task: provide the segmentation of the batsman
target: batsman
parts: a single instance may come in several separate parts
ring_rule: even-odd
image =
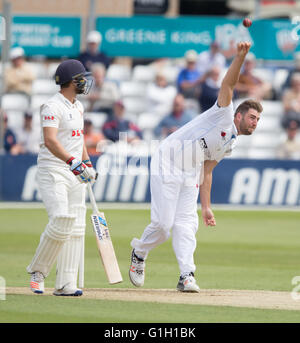
[[[44,292],[44,280],[48,275],[54,263],[57,262],[55,290],[53,294],[59,296],[82,296],[82,290],[77,287],[78,270],[84,254],[85,222],[86,213],[85,200],[85,190],[87,182],[93,182],[97,176],[86,150],[83,133],[83,104],[75,97],[79,94],[87,94],[92,84],[92,78],[79,61],[70,59],[62,62],[58,67],[55,74],[55,81],[60,87],[60,91],[48,100],[45,104],[41,106],[40,115],[42,133],[38,161],[37,181],[40,193],[48,214],[49,221],[41,237],[35,254],[27,270],[31,275],[30,287],[33,292],[40,294]]]
[[[194,275],[196,268],[194,262],[194,253],[196,246],[196,234],[198,227],[197,200],[200,191],[201,209],[204,224],[210,226],[216,226],[215,218],[211,208],[210,198],[213,168],[226,156],[230,155],[238,135],[251,135],[255,130],[263,108],[260,103],[254,100],[247,100],[241,103],[234,112],[232,101],[234,88],[238,80],[241,67],[250,48],[250,43],[242,42],[237,44],[237,53],[224,78],[215,104],[209,109],[173,133],[161,142],[156,152],[151,158],[151,222],[144,231],[140,239],[134,238],[131,243],[133,249],[129,274],[131,282],[138,287],[143,286],[145,275],[145,261],[150,251],[167,240],[172,228],[172,238],[173,248],[178,262],[180,273],[177,290],[183,292],[199,292],[199,287],[196,282]]]

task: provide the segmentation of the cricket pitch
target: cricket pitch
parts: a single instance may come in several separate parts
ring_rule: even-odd
[[[94,288],[84,289],[84,294],[81,299],[115,300],[120,301],[130,301],[149,302],[196,305],[221,306],[239,307],[265,309],[290,310],[300,310],[300,300],[294,300],[289,292],[266,291],[260,290],[232,290],[210,289],[203,289],[198,293],[182,293],[175,290],[167,289],[158,289],[104,288],[100,289]],[[46,288],[44,295],[36,295],[31,292],[29,288],[19,287],[10,287],[6,289],[6,295],[18,295],[47,296],[52,295],[53,289]]]

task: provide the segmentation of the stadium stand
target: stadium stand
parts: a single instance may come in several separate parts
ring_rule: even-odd
[[[147,142],[154,138],[153,131],[162,117],[149,112],[147,107],[146,94],[147,85],[154,80],[157,70],[153,65],[137,65],[132,68],[127,65],[115,64],[111,64],[107,71],[107,79],[113,80],[119,86],[121,97],[125,105],[126,111],[125,118],[134,122],[144,131],[144,138]],[[281,125],[281,121],[283,114],[283,108],[281,100],[263,100],[262,103],[264,110],[256,132],[255,137],[239,137],[237,146],[233,151],[231,158],[275,158],[278,145],[285,138],[285,132]],[[29,109],[33,114],[34,125],[39,125],[39,107],[59,89],[53,81],[53,76],[57,67],[60,62],[29,62],[33,67],[37,77],[33,84],[33,92],[30,103],[28,96],[20,94],[4,94],[2,101],[2,107],[7,113],[11,127],[17,128],[21,125],[23,113]],[[272,69],[261,66],[254,71],[267,81],[272,83],[276,92],[280,93],[282,87],[288,75],[288,70],[284,68]],[[178,74],[180,62],[173,61],[162,67],[169,84],[174,85]],[[107,117],[107,113],[97,112],[86,112],[84,117],[91,119],[96,129],[100,130]],[[83,97],[79,97],[86,109],[87,107],[87,100]],[[239,99],[234,101],[234,108],[245,99]]]

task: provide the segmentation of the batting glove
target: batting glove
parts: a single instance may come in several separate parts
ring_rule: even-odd
[[[89,182],[89,173],[87,172],[87,168],[85,164],[77,159],[73,157],[71,157],[65,162],[70,165],[70,169],[71,171],[77,178],[81,183],[85,183]]]
[[[88,182],[94,183],[96,180],[98,176],[98,174],[95,169],[94,169],[92,164],[90,160],[85,160],[82,162],[86,165],[87,169],[88,177]]]

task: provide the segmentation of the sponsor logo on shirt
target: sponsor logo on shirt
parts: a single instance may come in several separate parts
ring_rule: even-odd
[[[54,116],[44,116],[44,120],[54,120]]]
[[[81,137],[79,136],[83,135],[83,130],[72,130],[72,137]]]

